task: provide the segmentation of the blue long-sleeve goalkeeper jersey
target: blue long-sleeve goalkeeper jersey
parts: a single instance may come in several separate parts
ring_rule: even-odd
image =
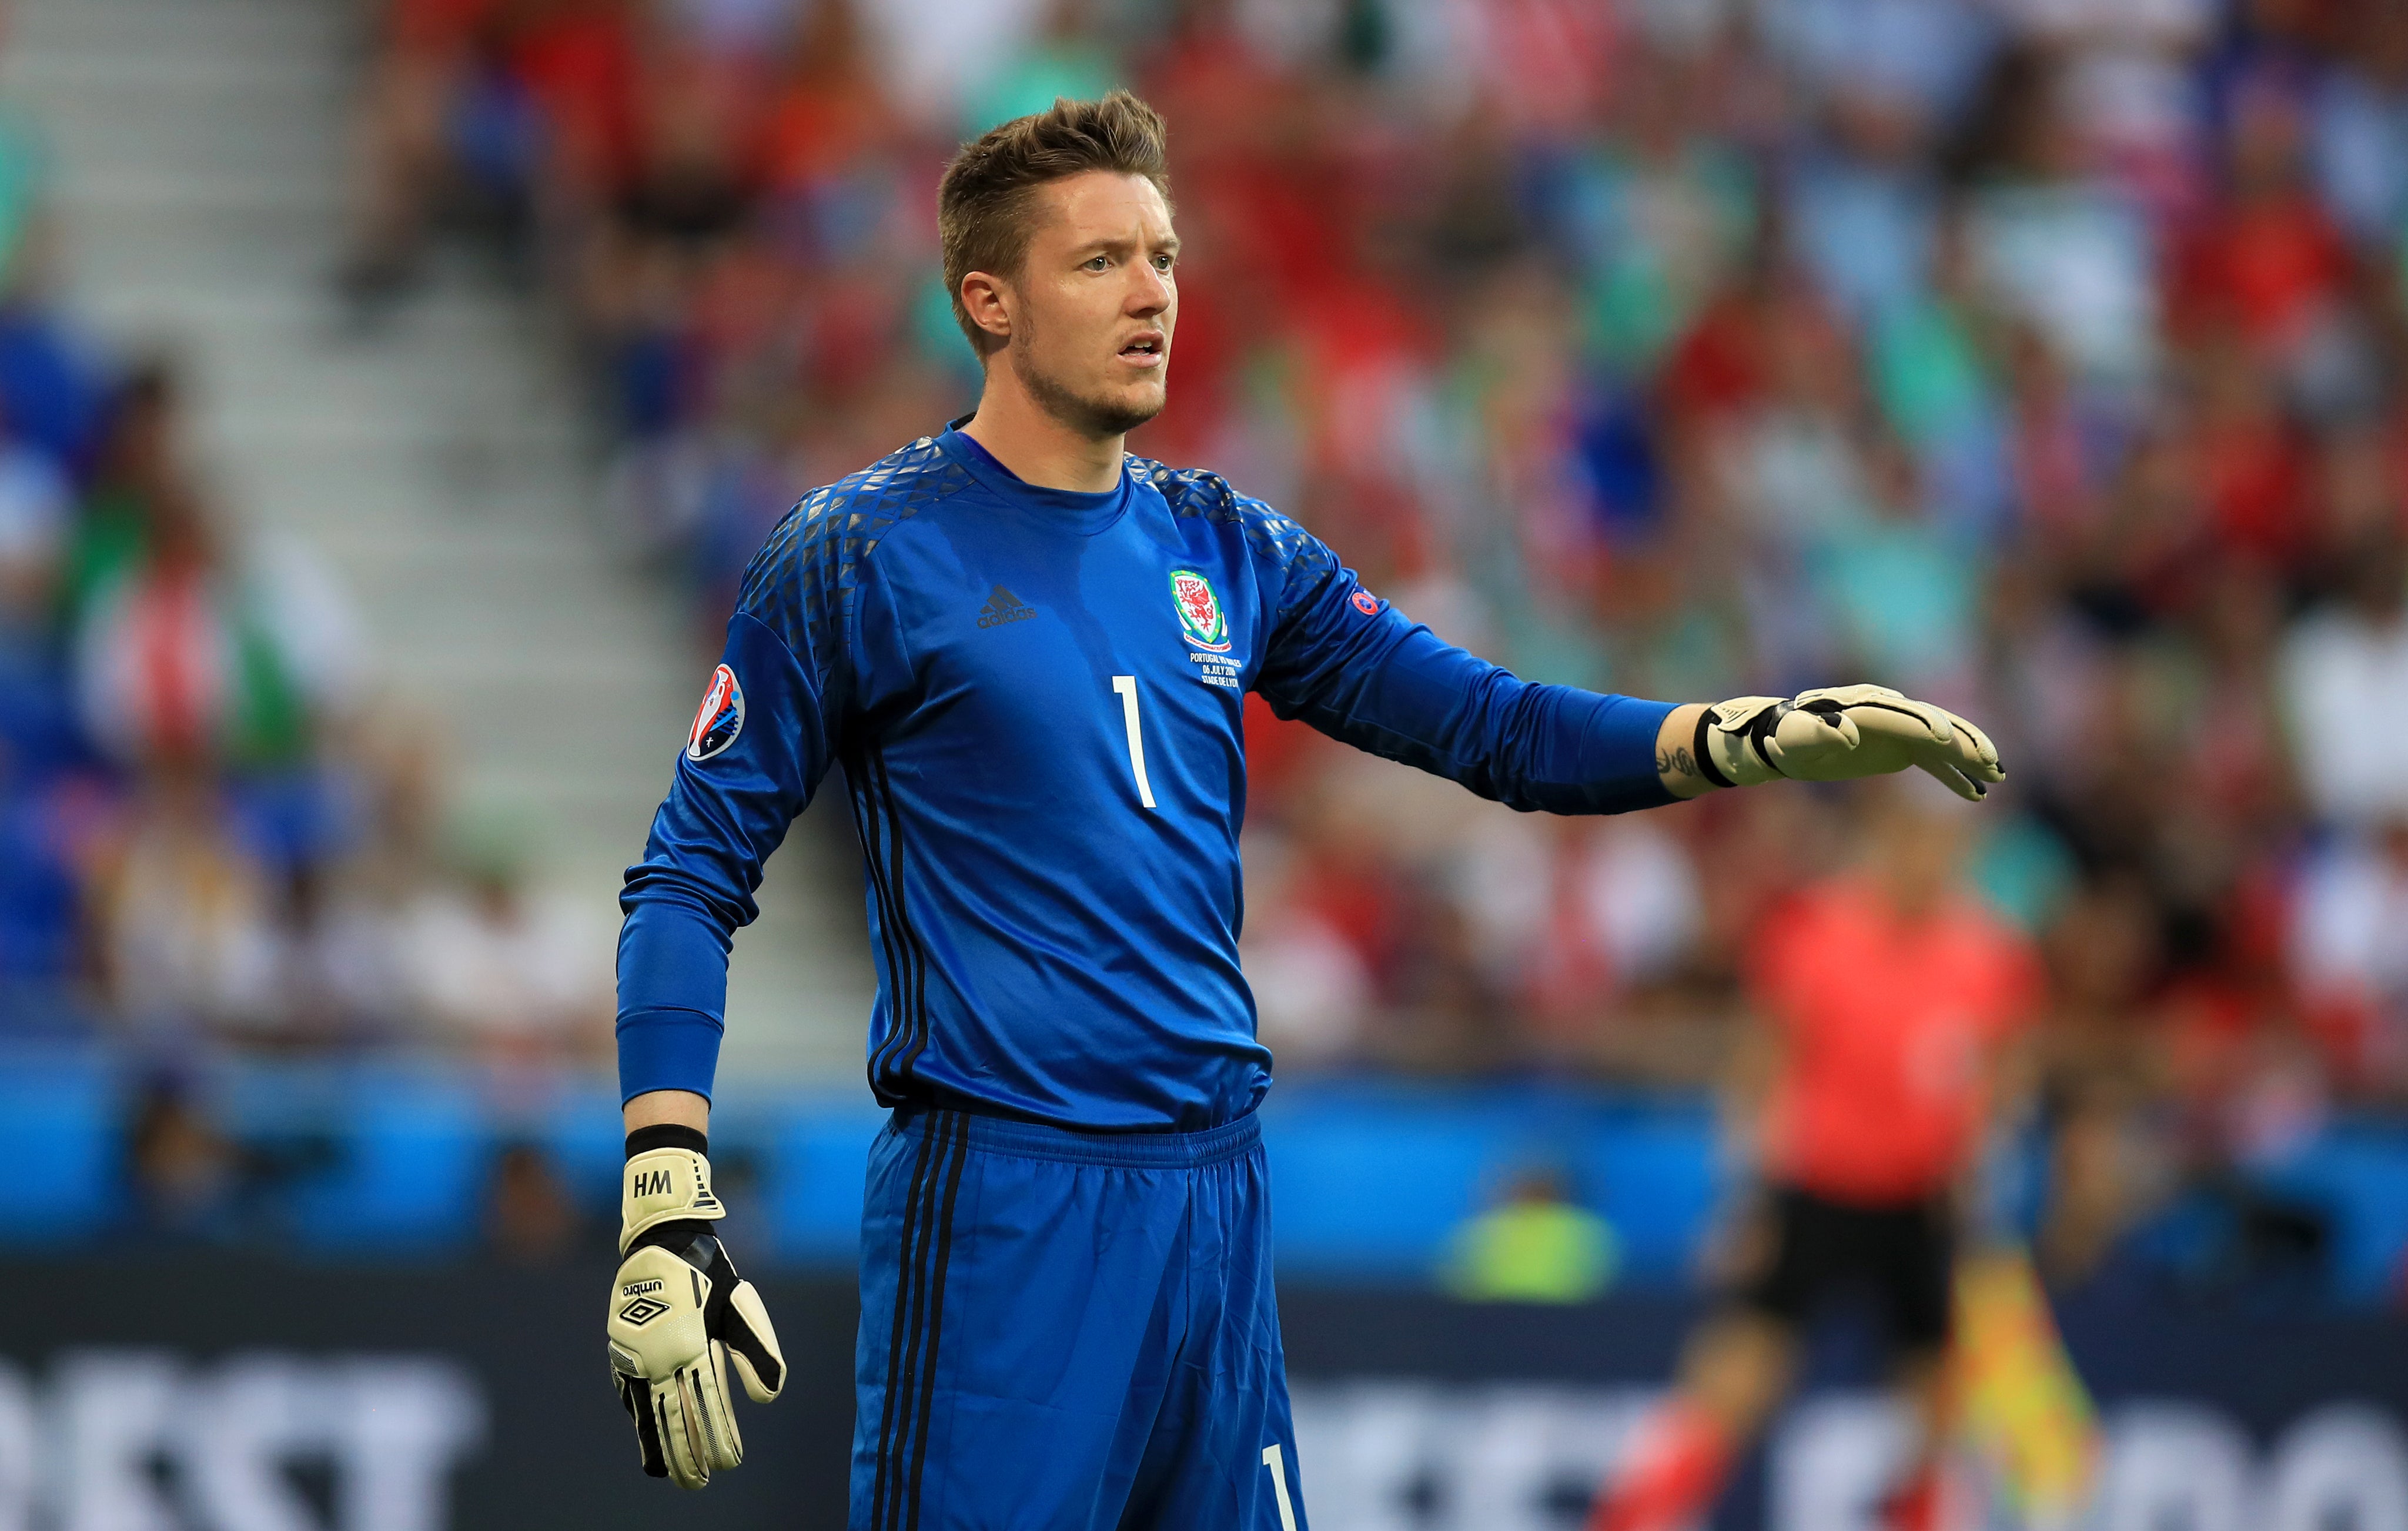
[[[1526,682],[1437,638],[1367,590],[1318,538],[1214,475],[1128,457],[1118,489],[1095,495],[1030,487],[965,436],[948,430],[806,497],[776,528],[747,571],[718,669],[623,900],[618,1023],[623,1092],[712,1089],[732,932],[752,920],[761,868],[833,764],[841,764],[862,847],[879,991],[869,1024],[868,1076],[882,1102],[919,1101],[1088,1129],[1193,1131],[1253,1110],[1270,1080],[1240,956],[1244,693],[1350,744],[1433,771],[1519,808],[1604,813],[1665,803],[1652,749],[1668,705]]]

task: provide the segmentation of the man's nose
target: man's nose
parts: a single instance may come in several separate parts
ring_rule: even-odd
[[[1132,317],[1152,317],[1167,309],[1173,300],[1174,290],[1165,274],[1148,263],[1138,263],[1135,268],[1139,274],[1130,287],[1126,310]]]

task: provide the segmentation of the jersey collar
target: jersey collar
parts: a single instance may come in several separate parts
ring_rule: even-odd
[[[972,417],[967,415],[950,424],[936,443],[988,492],[1008,507],[1026,512],[1048,524],[1090,537],[1108,529],[1125,513],[1131,495],[1131,479],[1125,465],[1115,488],[1096,494],[1033,486],[1013,474],[979,443],[957,428]]]

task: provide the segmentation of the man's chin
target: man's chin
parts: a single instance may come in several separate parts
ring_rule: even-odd
[[[1167,401],[1167,384],[1160,382],[1092,393],[1076,392],[1057,380],[1023,370],[1022,377],[1036,403],[1054,419],[1092,438],[1123,435],[1149,422],[1161,412]]]
[[[1156,417],[1167,404],[1167,389],[1156,388],[1108,400],[1090,401],[1088,405],[1090,427],[1095,435],[1125,435]]]

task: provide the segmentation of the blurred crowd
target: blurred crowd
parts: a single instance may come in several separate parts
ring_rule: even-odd
[[[2135,1136],[2181,1163],[2272,1163],[2344,1109],[2398,1103],[2408,1083],[2408,7],[2380,0],[394,0],[362,97],[355,236],[341,285],[365,326],[406,306],[431,238],[467,226],[509,251],[581,358],[608,452],[615,527],[681,582],[709,647],[747,556],[789,502],[966,409],[977,384],[937,277],[932,187],[953,145],[1006,117],[1126,83],[1166,112],[1184,250],[1172,404],[1134,450],[1214,469],[1310,525],[1409,613],[1527,677],[1678,699],[1876,680],[1985,722],[2014,769],[1963,839],[1964,885],[2045,966],[2041,1089],[2093,1222],[2109,1226]],[[1706,1080],[1745,1010],[1752,946],[1786,898],[1851,861],[1856,805],[1845,793],[1771,790],[1611,823],[1521,818],[1254,716],[1247,957],[1283,1066]]]
[[[190,387],[167,355],[120,355],[97,341],[55,299],[63,250],[48,201],[48,158],[30,125],[0,119],[0,1045],[106,1038],[168,1072],[202,1066],[230,1049],[315,1053],[423,1045],[531,1062],[586,1056],[608,1045],[608,995],[590,952],[526,887],[526,848],[499,827],[457,823],[440,790],[439,738],[380,694],[353,604],[338,579],[305,547],[251,527],[215,494],[188,427]]]

